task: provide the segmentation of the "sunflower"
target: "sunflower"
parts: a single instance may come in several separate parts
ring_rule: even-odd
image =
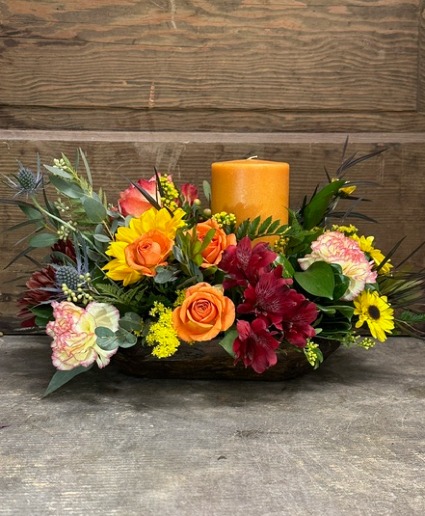
[[[183,217],[185,213],[180,207],[172,214],[165,208],[158,210],[151,208],[143,213],[140,217],[131,219],[128,227],[120,227],[115,234],[115,241],[110,244],[105,254],[114,258],[102,268],[107,271],[106,276],[116,281],[122,281],[124,286],[137,282],[144,276],[155,276],[157,267],[167,265],[166,260],[172,249],[174,239],[178,228],[184,226]]]
[[[366,322],[373,337],[384,343],[387,337],[385,333],[390,333],[394,328],[394,311],[389,304],[386,296],[381,296],[375,291],[372,292],[364,291],[354,300],[354,315],[358,315],[359,319],[355,326],[359,328]]]

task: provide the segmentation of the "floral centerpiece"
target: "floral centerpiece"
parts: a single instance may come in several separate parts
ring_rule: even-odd
[[[424,321],[423,306],[424,272],[405,272],[392,264],[393,249],[385,256],[376,246],[373,236],[361,234],[355,226],[346,222],[349,217],[368,218],[352,209],[338,212],[337,205],[342,198],[357,204],[361,200],[353,195],[358,185],[345,177],[346,170],[381,151],[358,157],[343,158],[340,168],[296,210],[289,210],[289,221],[284,224],[270,217],[239,220],[230,212],[211,213],[210,204],[202,205],[197,187],[192,184],[176,185],[171,175],[155,172],[152,178],[134,181],[110,204],[102,190],[94,191],[90,168],[84,153],[79,151],[79,163],[73,165],[65,155],[42,168],[39,160],[36,173],[21,164],[16,176],[5,178],[17,194],[4,202],[17,204],[24,214],[33,231],[28,237],[28,246],[19,256],[29,257],[37,266],[18,302],[25,329],[44,329],[51,338],[52,360],[57,370],[46,391],[50,393],[78,374],[87,371],[95,364],[102,369],[121,348],[140,347],[160,361],[177,354],[182,345],[200,346],[213,339],[228,352],[230,363],[241,363],[260,375],[285,357],[284,349],[296,349],[314,369],[323,361],[320,345],[321,339],[334,340],[348,346],[356,345],[367,349],[400,332],[421,332],[416,325]],[[48,248],[46,263],[39,263],[31,255],[32,250]],[[204,181],[204,198],[210,202],[210,185]]]

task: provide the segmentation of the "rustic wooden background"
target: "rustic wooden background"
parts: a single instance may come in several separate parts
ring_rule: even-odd
[[[407,236],[400,259],[424,238],[425,152],[425,77],[424,54],[425,1],[419,0],[202,0],[92,0],[0,0],[0,174],[16,173],[18,160],[34,168],[38,152],[45,164],[63,152],[72,158],[80,146],[87,154],[95,174],[96,185],[104,185],[111,199],[127,185],[126,178],[150,177],[154,164],[162,171],[173,173],[177,182],[190,180],[199,183],[210,175],[210,162],[256,155],[262,158],[288,161],[291,165],[291,207],[295,208],[302,198],[324,179],[323,165],[332,171],[338,166],[344,138],[350,136],[350,151],[367,152],[386,146],[388,151],[352,172],[354,178],[374,180],[379,185],[366,195],[376,202],[365,205],[365,212],[381,221],[377,226],[359,224],[364,231],[375,234],[380,247],[386,252],[401,236]],[[2,331],[12,331],[16,325],[14,301],[30,263],[23,261],[0,273],[0,322]],[[22,247],[12,247],[19,235],[4,231],[21,217],[18,210],[2,206],[1,261],[4,266]],[[425,266],[424,252],[415,257],[416,265]],[[1,184],[0,197],[9,196],[8,188]]]

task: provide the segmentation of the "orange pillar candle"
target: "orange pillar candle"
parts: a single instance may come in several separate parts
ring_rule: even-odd
[[[274,220],[280,220],[281,224],[286,224],[288,220],[289,194],[289,163],[252,159],[243,159],[224,162],[217,162],[212,164],[211,188],[211,208],[213,214],[222,211],[235,214],[238,225],[247,218],[252,220],[258,216],[263,220],[271,215]]]

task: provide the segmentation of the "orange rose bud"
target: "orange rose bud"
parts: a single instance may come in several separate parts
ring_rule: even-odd
[[[156,230],[150,230],[125,248],[125,256],[128,266],[146,276],[156,276],[156,267],[167,265],[166,259],[172,250],[173,245],[173,241],[160,231]]]
[[[202,223],[198,223],[195,228],[195,230],[200,241],[203,241],[206,235],[211,229],[215,229],[214,235],[211,241],[203,251],[202,256],[204,260],[200,267],[206,268],[214,265],[218,265],[221,260],[222,255],[225,249],[231,245],[237,245],[236,236],[233,234],[227,235],[224,230],[220,228],[217,222],[212,219],[210,219]]]
[[[225,331],[230,328],[235,319],[235,307],[232,301],[223,294],[222,290],[202,281],[186,290],[186,296],[181,306],[177,307],[173,312],[173,325],[180,339],[187,342],[202,341],[207,341],[216,337],[220,332]]]

